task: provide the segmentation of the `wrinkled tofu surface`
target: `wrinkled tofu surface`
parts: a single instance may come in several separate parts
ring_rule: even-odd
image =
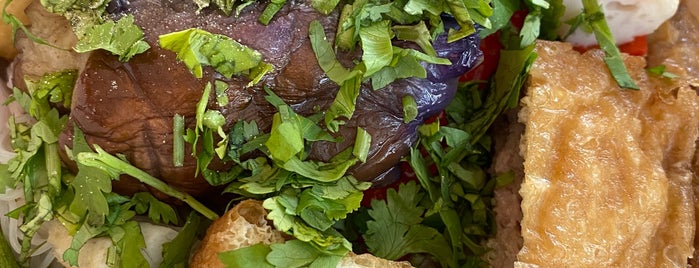
[[[531,70],[529,84],[519,117],[525,126],[520,152],[524,158],[525,177],[521,189],[523,219],[521,223],[523,242],[516,267],[686,267],[688,257],[692,255],[695,229],[691,163],[694,153],[698,127],[699,100],[695,91],[686,86],[679,86],[645,72],[645,59],[623,56],[632,77],[642,89],[638,91],[620,89],[610,75],[603,61],[603,52],[595,50],[583,54],[573,51],[569,43],[541,42],[536,46],[539,56]]]

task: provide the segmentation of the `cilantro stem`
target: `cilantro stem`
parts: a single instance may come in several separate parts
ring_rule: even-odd
[[[56,197],[60,193],[61,187],[61,159],[57,156],[59,155],[58,148],[58,143],[48,143],[44,145],[44,152],[46,156],[45,160],[47,173],[48,174],[49,194],[52,196]]]
[[[24,235],[21,245],[21,252],[19,257],[21,265],[24,267],[28,266],[30,257],[32,252],[32,239],[43,223],[53,219],[53,207],[51,199],[44,190],[39,193],[39,199],[33,207],[33,212],[24,217],[30,218],[19,228]]]
[[[184,148],[185,144],[184,135],[185,128],[184,123],[184,116],[176,114],[173,119],[173,164],[175,167],[179,167],[183,166],[184,156]]]
[[[217,214],[188,194],[177,190],[173,188],[164,182],[154,177],[142,170],[106,152],[100,147],[95,145],[95,149],[96,153],[90,152],[83,152],[78,154],[77,159],[81,164],[98,168],[110,174],[113,178],[117,178],[120,174],[125,174],[135,178],[141,182],[150,186],[170,196],[178,199],[186,203],[192,208],[209,219],[214,220],[219,217]]]
[[[600,7],[597,0],[582,0],[586,21],[591,26],[601,49],[605,52],[605,56],[604,60],[610,72],[620,87],[630,89],[639,90],[639,88],[630,76],[621,56],[621,54],[616,44],[610,29],[605,19],[603,11]]]

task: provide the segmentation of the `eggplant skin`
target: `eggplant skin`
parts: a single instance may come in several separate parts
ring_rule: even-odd
[[[339,87],[327,78],[317,62],[308,37],[309,22],[317,20],[323,25],[331,42],[338,22],[337,12],[326,16],[316,12],[308,3],[287,4],[266,27],[256,21],[265,5],[251,4],[238,16],[227,17],[214,10],[205,9],[198,13],[192,1],[153,1],[133,0],[122,4],[115,16],[133,13],[136,23],[144,29],[146,40],[152,48],[125,63],[119,62],[116,57],[104,52],[93,52],[78,80],[74,92],[70,123],[83,131],[88,143],[96,144],[112,154],[123,154],[130,163],[175,187],[195,196],[202,196],[216,190],[200,176],[195,176],[196,163],[188,145],[183,166],[175,167],[172,162],[172,121],[175,114],[183,115],[188,128],[194,127],[195,107],[206,83],[221,79],[228,83],[228,105],[219,108],[212,96],[209,108],[221,110],[229,127],[239,120],[255,121],[262,131],[269,131],[272,116],[277,110],[264,99],[265,94],[263,86],[269,87],[299,114],[308,115],[329,107]],[[398,80],[382,89],[373,91],[369,83],[363,84],[354,115],[336,134],[343,136],[343,143],[319,142],[312,145],[310,159],[327,160],[353,143],[357,127],[362,127],[372,135],[372,144],[367,161],[351,168],[350,173],[362,181],[373,181],[377,185],[387,184],[397,177],[390,175],[417,139],[417,127],[424,119],[442,111],[456,92],[458,76],[481,61],[480,42],[476,36],[448,44],[442,35],[434,45],[439,55],[450,59],[453,64],[448,67],[425,65],[429,76],[425,79],[412,78]],[[256,86],[246,87],[249,81],[243,77],[224,78],[205,67],[203,79],[195,78],[173,52],[161,49],[158,45],[158,35],[196,27],[217,34],[226,35],[262,53],[264,61],[275,66]],[[114,190],[125,195],[149,189],[132,178],[124,177],[114,183]],[[402,97],[409,94],[417,101],[419,116],[409,123],[403,123]],[[359,58],[359,51],[349,53],[338,53],[338,59],[347,66]],[[72,146],[73,127],[68,127],[61,137],[62,146]],[[214,161],[209,168],[223,170],[227,168],[227,164]]]

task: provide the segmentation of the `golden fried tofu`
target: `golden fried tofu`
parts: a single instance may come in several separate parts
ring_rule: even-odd
[[[525,128],[520,149],[524,162],[525,177],[521,189],[523,218],[521,223],[523,242],[516,266],[565,267],[684,267],[692,254],[695,228],[694,201],[691,187],[694,174],[691,168],[699,126],[699,99],[695,91],[688,87],[666,82],[664,78],[646,73],[644,58],[623,56],[632,77],[641,89],[636,91],[619,88],[603,61],[604,53],[596,49],[580,55],[568,44],[553,42],[539,42],[536,50],[539,56],[531,70],[529,84],[519,117]]]

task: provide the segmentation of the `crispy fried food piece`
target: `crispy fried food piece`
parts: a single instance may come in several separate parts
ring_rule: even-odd
[[[668,83],[689,83],[695,90],[699,90],[699,2],[692,0],[684,0],[681,3],[677,13],[671,19],[667,21],[654,33],[648,36],[649,43],[648,60],[648,66],[664,66],[666,71],[679,76]],[[695,178],[693,184],[695,199],[695,214],[699,209],[699,202],[696,202],[696,198],[699,197],[699,179]],[[693,167],[695,173],[699,170],[699,152],[695,152]],[[695,255],[690,264],[694,267],[699,267],[699,252],[695,251]],[[695,248],[699,246],[699,233],[695,232]],[[695,222],[699,223],[699,219],[695,218]]]
[[[676,87],[659,77],[646,74],[644,58],[624,56],[625,63],[641,91],[622,90],[615,83],[603,61],[604,54],[597,49],[581,55],[568,44],[541,41],[537,46],[539,57],[532,68],[527,96],[523,97],[520,118],[526,128],[520,148],[524,158],[525,178],[521,188],[523,219],[521,224],[524,243],[518,255],[519,265],[536,265],[545,267],[684,267],[692,254],[695,225],[693,197],[691,185],[694,174],[691,169],[699,125],[699,100],[695,91],[687,86]]]
[[[280,243],[285,241],[283,233],[278,231],[273,228],[271,222],[267,221],[266,217],[267,213],[260,201],[250,200],[244,200],[226,213],[220,218],[212,223],[207,230],[207,234],[203,240],[201,246],[196,252],[191,261],[190,266],[195,268],[200,267],[214,268],[215,267],[225,267],[216,255],[220,252],[229,251],[261,243],[269,244],[274,243]]]
[[[287,236],[272,227],[272,223],[266,219],[267,212],[263,207],[261,202],[256,200],[246,200],[241,202],[217,220],[209,227],[200,247],[195,253],[190,263],[190,267],[216,268],[225,266],[217,257],[218,253],[228,251],[261,243],[267,244],[284,242]],[[354,267],[358,268],[365,267],[406,268],[413,267],[407,262],[396,262],[387,260],[368,254],[358,255],[351,253],[341,259],[337,267]]]

